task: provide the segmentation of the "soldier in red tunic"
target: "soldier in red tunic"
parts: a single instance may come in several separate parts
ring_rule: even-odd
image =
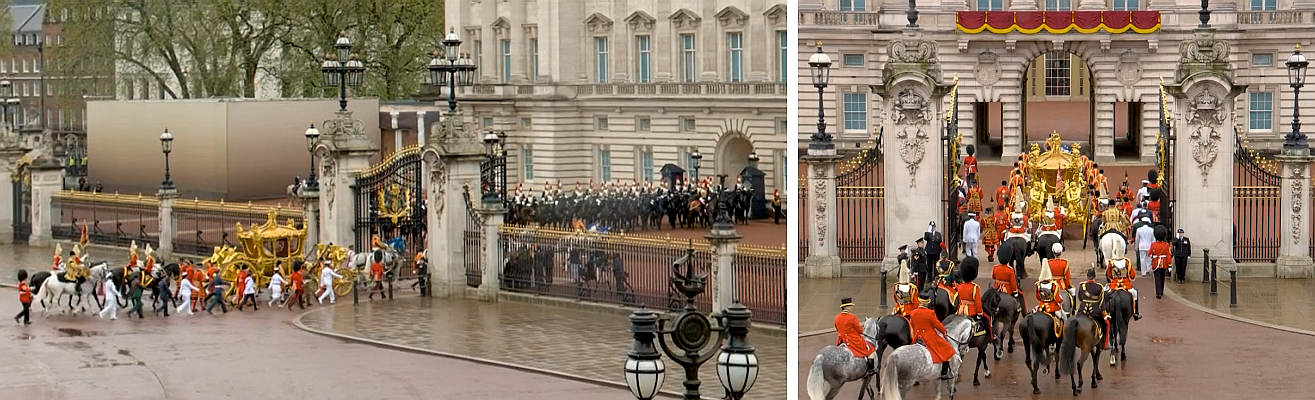
[[[928,349],[933,363],[940,363],[942,367],[941,379],[946,380],[952,379],[948,361],[955,354],[955,350],[941,335],[947,334],[946,329],[935,313],[930,307],[930,302],[922,303],[922,307],[915,310],[910,314],[909,323],[913,342],[920,343]]]
[[[1057,290],[1072,291],[1070,267],[1067,259],[1059,258],[1063,251],[1063,245],[1055,242],[1052,246],[1052,252],[1055,258],[1048,261],[1047,265],[1052,276],[1052,280],[1057,284]]]
[[[974,281],[978,275],[978,261],[971,256],[963,260],[959,266],[962,282],[956,288],[958,303],[957,313],[970,317],[986,331],[988,341],[992,338],[990,318],[984,311],[981,304],[981,294],[980,287]]]
[[[972,144],[966,147],[967,156],[964,159],[963,163],[966,173],[965,177],[970,180],[974,180],[978,172],[978,160],[975,156],[975,148]]]
[[[1106,270],[1109,283],[1107,287],[1107,292],[1111,292],[1117,290],[1124,290],[1130,293],[1133,297],[1133,316],[1134,320],[1140,320],[1138,302],[1138,294],[1132,283],[1136,276],[1132,271],[1132,260],[1125,258],[1106,260],[1107,266]]]
[[[1167,230],[1162,227],[1156,227],[1155,232],[1156,241],[1153,242],[1148,252],[1153,270],[1156,296],[1157,300],[1162,297],[1165,278],[1172,264],[1171,249],[1171,245],[1166,241],[1167,237]]]
[[[999,206],[1003,206],[1009,204],[1009,183],[1006,179],[1006,181],[1002,181],[1001,187],[997,188],[995,195],[995,204]]]
[[[859,357],[868,358],[868,366],[870,371],[875,370],[874,359],[869,358],[875,351],[867,342],[863,337],[863,332],[862,327],[856,316],[850,313],[849,309],[854,305],[851,298],[843,298],[840,305],[841,311],[834,319],[834,324],[838,337],[836,344],[838,346],[843,345],[849,349],[855,357]]]
[[[1021,308],[1027,308],[1024,302],[1025,298],[1022,293],[1018,288],[1018,283],[1014,269],[1008,265],[1002,264],[998,264],[993,269],[992,273],[993,285],[997,291],[1011,295],[1019,302]]]

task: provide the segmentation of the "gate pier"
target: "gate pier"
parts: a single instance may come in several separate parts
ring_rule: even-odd
[[[809,155],[801,157],[809,165],[808,174],[809,185],[808,206],[805,212],[809,226],[807,242],[809,247],[809,254],[803,264],[804,276],[811,278],[835,278],[841,276],[841,261],[839,257],[837,241],[838,235],[837,219],[836,181],[835,166],[841,157],[837,156],[834,149],[824,150],[809,149]]]
[[[362,121],[352,119],[352,112],[343,110],[336,112],[336,118],[323,122],[324,133],[315,148],[315,156],[324,158],[320,164],[320,189],[321,231],[317,243],[331,243],[344,247],[356,243],[358,234],[368,237],[369,232],[354,232],[355,225],[354,194],[353,186],[355,173],[370,168],[370,158],[378,152],[379,148],[365,134]],[[355,251],[362,252],[369,250],[359,248]]]
[[[1282,163],[1282,175],[1280,211],[1289,215],[1281,216],[1280,252],[1276,262],[1277,278],[1315,278],[1315,269],[1310,252],[1311,234],[1310,229],[1311,206],[1309,165],[1314,159],[1307,150],[1302,154],[1282,154],[1275,157]]]
[[[422,150],[424,176],[428,202],[426,207],[428,232],[426,242],[430,257],[430,265],[434,278],[433,286],[435,296],[444,298],[464,296],[467,285],[464,261],[466,256],[464,243],[466,222],[469,217],[463,185],[480,188],[480,164],[484,156],[484,145],[476,131],[463,122],[461,112],[444,112],[433,126]]]

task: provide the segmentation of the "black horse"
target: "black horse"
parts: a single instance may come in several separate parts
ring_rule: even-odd
[[[882,364],[882,358],[887,347],[892,350],[912,344],[911,334],[911,330],[907,319],[902,316],[896,315],[887,315],[880,318],[877,323],[877,328],[876,349],[875,354],[876,358],[875,363],[878,369],[879,375],[879,369]],[[877,391],[881,391],[880,381],[875,379]]]
[[[1031,372],[1031,383],[1033,387],[1033,394],[1041,394],[1037,382],[1037,372],[1044,365],[1048,371],[1051,367],[1051,355],[1057,345],[1061,342],[1062,336],[1056,334],[1055,323],[1051,316],[1038,312],[1032,312],[1025,316],[1020,327],[1024,346],[1026,351],[1025,362]],[[1055,368],[1055,378],[1059,379],[1060,375],[1059,368]]]
[[[1031,245],[1027,240],[1021,237],[1011,237],[1000,244],[997,250],[997,257],[1001,262],[1014,268],[1015,274],[1020,281],[1027,278],[1027,272],[1025,266],[1025,258],[1031,253]]]
[[[1044,235],[1037,235],[1032,242],[1036,245],[1032,248],[1032,252],[1037,253],[1039,261],[1044,260],[1053,259],[1056,257],[1053,253],[1053,245],[1057,243],[1062,243],[1062,240],[1059,236],[1046,234]]]
[[[993,342],[995,347],[994,356],[995,360],[1000,360],[1004,352],[1004,339],[1007,334],[1009,340],[1007,344],[1008,352],[1012,354],[1015,344],[1015,329],[1021,310],[1018,301],[1012,296],[1002,293],[992,287],[985,290],[982,295],[983,309],[992,319],[992,330],[994,334]]]

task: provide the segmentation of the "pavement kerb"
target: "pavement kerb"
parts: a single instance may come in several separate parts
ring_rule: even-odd
[[[1226,319],[1258,326],[1302,335],[1315,336],[1315,331],[1311,331],[1274,324],[1241,317],[1218,311],[1201,305],[1186,299],[1178,294],[1171,288],[1166,286],[1165,291],[1168,296],[1175,301],[1202,312]]]
[[[323,311],[328,308],[319,308],[304,312],[293,318],[293,325],[299,329],[311,333],[372,346],[386,348],[418,354],[451,358],[527,372],[552,376],[587,383],[630,390],[626,384],[617,382],[597,379],[561,372],[515,364],[494,360],[460,354],[408,346],[321,330],[309,327],[302,322],[303,317],[312,313]],[[674,398],[683,398],[682,394],[662,389],[661,394]],[[353,305],[349,303],[328,306],[332,307],[341,307]],[[712,399],[707,397],[700,397],[704,399]],[[618,365],[618,374],[621,369]]]

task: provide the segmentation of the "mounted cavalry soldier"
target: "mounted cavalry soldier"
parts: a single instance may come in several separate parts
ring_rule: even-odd
[[[979,286],[973,282],[978,276],[978,260],[974,257],[968,257],[961,262],[959,269],[963,283],[958,284],[956,288],[958,303],[957,313],[967,316],[974,320],[973,335],[977,336],[979,332],[984,332],[989,341],[993,339],[992,326],[990,319],[983,309],[981,302],[981,291]]]
[[[1057,284],[1057,290],[1070,291],[1070,294],[1077,294],[1072,291],[1070,268],[1068,260],[1059,257],[1063,251],[1063,246],[1059,243],[1054,243],[1051,250],[1055,258],[1048,260],[1046,267],[1053,278],[1052,280]]]
[[[1131,294],[1133,298],[1133,316],[1134,320],[1140,320],[1141,317],[1139,313],[1137,292],[1132,283],[1136,276],[1133,270],[1133,263],[1131,259],[1121,258],[1106,260],[1107,268],[1106,272],[1109,283],[1106,288],[1105,292],[1109,293],[1117,290],[1124,290]]]
[[[1047,314],[1057,319],[1060,326],[1065,321],[1067,317],[1062,309],[1062,298],[1058,297],[1059,285],[1054,280],[1049,268],[1042,268],[1040,275],[1036,284],[1036,296],[1039,303],[1034,311]]]
[[[1102,330],[1102,337],[1106,338],[1103,348],[1107,346],[1109,327],[1109,316],[1106,310],[1105,302],[1104,286],[1095,281],[1096,274],[1094,269],[1089,269],[1086,273],[1087,280],[1078,284],[1075,288],[1076,293],[1077,305],[1075,309],[1075,313],[1088,316],[1098,323]]]
[[[917,286],[911,281],[911,274],[907,264],[907,260],[901,260],[899,266],[898,279],[893,288],[893,299],[895,303],[895,307],[892,313],[894,315],[899,315],[907,319],[912,311],[919,307]],[[901,251],[908,246],[901,246]]]
[[[921,306],[913,311],[909,317],[909,323],[912,341],[925,347],[930,354],[932,363],[939,363],[942,367],[940,379],[945,380],[953,379],[949,363],[955,352],[954,348],[941,336],[947,334],[946,329],[933,309],[930,301],[920,301]],[[926,296],[919,299],[926,299]],[[886,390],[895,390],[891,388]]]
[[[1099,242],[1099,238],[1107,234],[1116,234],[1120,236],[1121,240],[1127,242],[1130,232],[1130,221],[1127,216],[1107,200],[1104,201],[1104,210],[1100,215],[1101,224],[1097,230],[1096,240]],[[1098,252],[1103,252],[1098,244],[1096,248]],[[1102,260],[1107,255],[1099,254]]]
[[[1018,289],[1018,281],[1014,269],[1009,265],[1003,263],[995,265],[992,272],[993,286],[999,292],[1011,295],[1017,300],[1021,309],[1026,309],[1024,294]]]
[[[63,267],[61,255],[62,251],[62,244],[57,243],[55,251],[53,258],[53,262],[52,271],[57,271]]]
[[[834,324],[838,337],[836,345],[848,348],[855,357],[868,358],[868,372],[875,371],[875,359],[871,357],[875,351],[863,337],[863,329],[857,317],[850,313],[850,308],[854,305],[851,298],[843,298],[840,305],[841,311],[834,319]]]

